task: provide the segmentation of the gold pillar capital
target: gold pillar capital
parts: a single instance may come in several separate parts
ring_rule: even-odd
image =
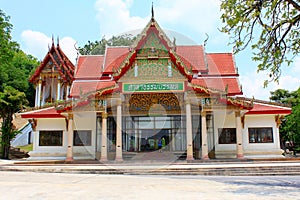
[[[74,116],[73,113],[68,113],[68,120],[73,120]]]
[[[102,118],[103,118],[107,119],[108,115],[106,112],[102,112]]]

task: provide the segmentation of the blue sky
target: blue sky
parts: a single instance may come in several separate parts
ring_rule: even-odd
[[[58,36],[62,48],[71,60],[75,60],[76,54],[74,46],[83,46],[88,40],[93,41],[101,39],[104,35],[107,39],[113,35],[117,35],[129,31],[144,28],[150,19],[152,1],[154,5],[155,18],[162,28],[178,32],[189,38],[198,44],[202,44],[208,33],[209,39],[206,48],[206,52],[231,52],[232,47],[227,45],[229,41],[229,37],[218,30],[222,25],[220,19],[219,0],[121,0],[53,0],[49,1],[33,0],[19,1],[21,0],[0,0],[0,7],[5,13],[11,17],[10,21],[13,25],[12,35],[14,41],[17,41],[25,52],[33,55],[42,60],[46,54],[53,34],[56,42]],[[239,69],[240,79],[243,89],[244,95],[248,97],[254,97],[260,99],[267,100],[270,95],[269,91],[273,91],[279,88],[291,90],[296,90],[300,85],[300,57],[296,58],[294,63],[289,67],[283,66],[282,70],[283,72],[279,85],[274,83],[270,84],[268,88],[263,88],[263,81],[267,78],[266,73],[256,73],[257,64],[251,60],[251,49],[247,50],[235,55],[236,64]]]

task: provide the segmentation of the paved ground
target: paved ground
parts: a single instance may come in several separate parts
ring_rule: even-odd
[[[191,199],[189,200],[199,199],[203,200],[208,199],[220,199],[224,200],[231,199],[247,200],[258,199],[270,200],[281,199],[287,199],[300,200],[300,176],[290,177],[218,177],[196,176],[172,176],[118,175],[71,174],[61,173],[47,173],[25,172],[8,172],[2,171],[0,174],[0,199],[10,200],[19,199],[25,200],[46,199],[61,199],[65,200],[74,199],[104,199],[108,200],[123,199],[138,200],[142,199],[146,200],[155,199],[161,200],[168,199]]]
[[[167,170],[178,169],[180,170],[189,169],[193,170],[198,169],[208,169],[217,167],[218,168],[232,168],[265,167],[275,167],[279,166],[289,167],[300,166],[300,161],[298,160],[291,162],[263,162],[265,161],[257,162],[229,162],[225,163],[221,162],[195,163],[188,163],[184,162],[176,163],[148,162],[140,163],[132,162],[126,163],[90,164],[48,164],[32,163],[28,165],[27,161],[19,162],[19,164],[14,164],[16,161],[10,160],[0,160],[0,171],[19,171],[42,172],[68,172],[66,173],[85,171],[103,171],[108,170],[122,171],[149,172],[157,170]],[[20,164],[21,163],[24,163],[24,165]]]

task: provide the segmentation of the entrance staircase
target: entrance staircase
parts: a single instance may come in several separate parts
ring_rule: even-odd
[[[177,161],[179,159],[178,155],[175,154],[171,152],[166,152],[153,151],[149,152],[142,152],[131,155],[131,156],[132,157],[125,159],[129,161],[144,162],[161,162],[168,163]]]
[[[9,159],[14,160],[20,159],[24,159],[29,157],[28,153],[21,150],[19,149],[21,148],[11,147],[10,146],[9,155]]]

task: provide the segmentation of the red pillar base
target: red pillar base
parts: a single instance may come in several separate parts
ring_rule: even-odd
[[[209,160],[209,156],[208,155],[202,156],[201,160],[202,159],[203,160]]]
[[[123,158],[121,157],[118,158],[117,156],[115,159],[116,162],[123,162]]]
[[[192,156],[187,156],[186,160],[189,161],[194,160],[194,157]]]
[[[244,159],[244,155],[242,154],[237,154],[237,159]]]
[[[68,157],[64,160],[67,162],[71,162],[74,161],[73,157]]]

